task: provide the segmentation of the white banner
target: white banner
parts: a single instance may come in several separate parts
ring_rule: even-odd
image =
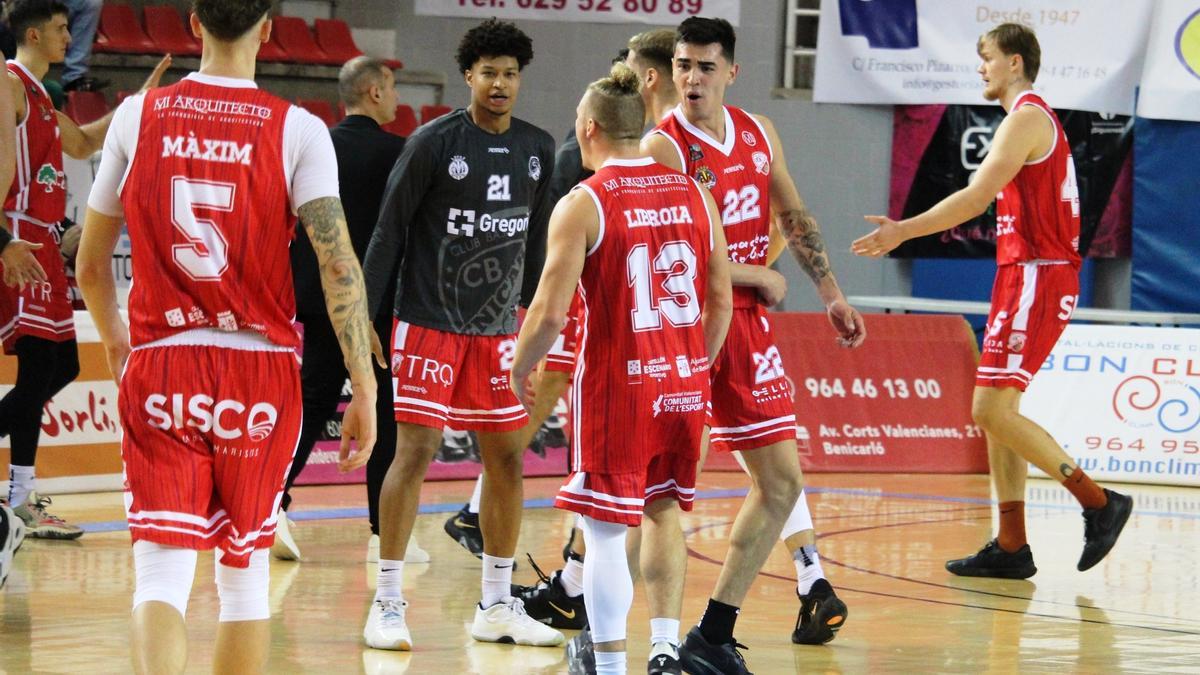
[[[1138,115],[1151,118],[1193,121],[1200,121],[1200,0],[1159,0],[1156,6],[1137,106]]]
[[[888,104],[982,104],[983,98],[976,44],[978,37],[1000,23],[1019,22],[1035,29],[1042,49],[1042,63],[1035,87],[1053,107],[1106,113],[1133,114],[1134,89],[1141,76],[1153,3],[1149,0],[994,0],[985,3],[951,0],[822,0],[813,99],[819,102]]]
[[[1094,478],[1143,483],[1200,486],[1200,330],[1088,325],[1071,325],[1067,329],[1022,399],[1021,412],[1046,428],[1088,474]]]
[[[726,19],[736,27],[739,22],[741,0],[416,0],[415,13],[420,16],[460,17],[482,19],[493,17],[520,20],[611,23],[637,23],[672,26],[691,16]]]
[[[102,443],[116,443],[120,442],[119,418],[117,407],[117,385],[109,379],[98,381],[75,381],[68,385],[44,406],[42,415],[39,447],[82,445]],[[0,448],[11,448],[10,438],[6,435],[0,442]],[[0,397],[12,389],[12,385],[0,385]]]

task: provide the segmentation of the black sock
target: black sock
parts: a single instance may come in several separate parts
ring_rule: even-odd
[[[699,625],[700,632],[710,644],[719,645],[733,642],[733,631],[740,608],[710,599]]]

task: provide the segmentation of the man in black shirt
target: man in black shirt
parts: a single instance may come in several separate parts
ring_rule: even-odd
[[[529,418],[507,384],[514,354],[518,301],[531,298],[541,271],[549,209],[547,189],[554,162],[554,142],[548,133],[512,116],[524,66],[532,59],[532,42],[513,24],[492,19],[468,31],[459,46],[456,60],[471,91],[471,104],[422,127],[409,139],[392,172],[365,263],[370,312],[385,305],[387,283],[397,280],[391,360],[397,437],[396,457],[386,477],[380,505],[380,562],[376,596],[363,631],[366,644],[379,649],[412,649],[401,589],[405,547],[414,525],[423,478],[446,425],[478,432],[485,473],[480,524],[485,536],[482,591],[471,632],[477,640],[546,646],[563,644],[563,634],[530,618],[509,591],[522,510],[522,436]]]
[[[339,95],[349,114],[330,132],[338,162],[340,192],[355,253],[362,261],[375,226],[387,177],[404,145],[404,139],[380,129],[395,118],[397,96],[392,71],[379,60],[361,56],[346,63],[339,74]],[[336,411],[347,375],[336,336],[327,314],[316,257],[307,236],[299,230],[291,250],[298,320],[305,327],[302,368],[303,422],[300,437],[281,503],[281,511],[288,511],[291,501],[290,488],[303,469],[323,428]],[[392,393],[390,371],[376,366],[378,443],[366,470],[372,534],[377,534],[379,489],[395,451],[395,427],[391,420]],[[281,514],[272,553],[278,559],[299,560],[301,554],[291,534],[289,520]],[[384,345],[388,343],[391,330],[391,315],[385,308],[374,315],[374,327]],[[384,293],[394,294],[394,285]]]

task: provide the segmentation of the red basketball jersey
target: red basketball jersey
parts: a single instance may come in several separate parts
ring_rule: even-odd
[[[718,204],[731,262],[765,265],[771,224],[769,203],[771,166],[773,150],[760,123],[751,114],[732,106],[725,106],[725,133],[723,144],[686,120],[681,109],[677,108],[656,127],[655,132],[671,140],[679,154],[685,172],[711,191]],[[734,286],[734,307],[753,307],[759,299],[754,288]]]
[[[1078,249],[1080,230],[1080,207],[1075,168],[1067,139],[1059,119],[1042,98],[1031,91],[1026,91],[1018,95],[1012,106],[1012,112],[1023,106],[1033,106],[1044,112],[1053,123],[1055,140],[1048,154],[1039,160],[1027,162],[996,198],[997,263],[1001,265],[1037,260],[1068,261],[1076,265],[1081,264]]]
[[[131,343],[135,346],[201,327],[227,331],[252,330],[279,346],[298,346],[299,340],[292,323],[295,305],[288,249],[294,233],[282,153],[284,125],[290,103],[257,89],[228,87],[188,79],[148,92],[143,106],[136,149],[121,193],[132,249],[133,281],[129,300]]]
[[[700,316],[705,299],[708,261],[712,250],[711,226],[702,192],[690,178],[647,158],[610,161],[578,187],[591,195],[601,216],[600,237],[588,253],[579,283],[580,311],[579,343],[572,401],[576,457],[591,471],[618,473],[644,470],[648,458],[665,451],[680,452],[658,433],[691,419],[702,420],[709,399],[708,362]]]
[[[26,107],[25,119],[16,127],[16,174],[5,201],[4,210],[9,213],[21,213],[44,224],[57,224],[64,218],[66,206],[66,177],[63,168],[63,158],[60,131],[54,106],[42,84],[23,66],[14,60],[7,63],[8,72],[20,80],[25,93]]]

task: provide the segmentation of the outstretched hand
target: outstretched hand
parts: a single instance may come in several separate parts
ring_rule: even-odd
[[[46,281],[46,274],[33,252],[41,248],[42,244],[35,243],[14,239],[7,244],[0,255],[0,259],[3,263],[3,280],[6,285],[18,287],[22,290],[29,284]]]
[[[145,92],[151,89],[159,86],[162,76],[172,64],[172,56],[169,54],[163,56],[148,77],[139,91],[139,93]]]
[[[888,253],[905,241],[905,237],[898,222],[884,216],[866,215],[864,219],[877,225],[874,231],[853,241],[850,249],[855,255],[870,257],[880,257]]]

